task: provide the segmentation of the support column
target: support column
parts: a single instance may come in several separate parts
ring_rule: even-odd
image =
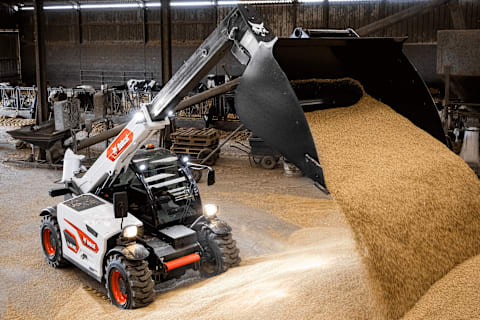
[[[47,100],[46,71],[46,57],[44,32],[44,23],[43,0],[34,0],[34,35],[35,51],[36,73],[36,83],[38,88],[37,97],[37,124],[40,124],[48,120],[48,114],[49,110]]]
[[[77,14],[77,18],[78,38],[78,43],[81,44],[83,43],[82,23],[82,11],[80,10],[80,6],[79,2],[76,2],[75,4],[77,9],[76,10]]]
[[[147,18],[148,20],[147,13],[147,8],[144,1],[143,0],[142,5],[143,9],[142,10],[143,18],[142,16],[143,32],[143,41],[145,45],[148,41],[148,25]]]
[[[448,4],[449,9],[451,16],[454,28],[455,29],[460,29],[458,30],[466,29],[466,25],[464,15],[462,9],[458,0],[451,0]]]
[[[48,120],[49,108],[47,101],[46,69],[46,55],[45,46],[44,27],[44,23],[43,0],[34,0],[34,20],[33,18],[34,25],[35,60],[36,64],[36,82],[38,91],[37,92],[36,117],[36,123],[39,124],[46,122]],[[46,151],[41,148],[38,157],[39,160],[46,160]]]
[[[297,25],[298,7],[298,0],[293,0],[292,5],[291,16],[292,14],[292,23],[293,25],[292,30],[300,26]]]
[[[162,83],[166,84],[172,75],[172,55],[171,26],[171,13],[170,0],[161,0],[161,32],[162,36],[161,41],[162,63]]]
[[[324,0],[323,3],[323,16],[324,28],[327,29],[329,28],[329,0]]]

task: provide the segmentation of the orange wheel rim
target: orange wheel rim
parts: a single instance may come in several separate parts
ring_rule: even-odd
[[[45,250],[46,251],[48,255],[54,255],[56,251],[56,247],[53,245],[52,244],[51,238],[52,234],[51,230],[47,228],[46,227],[43,231],[43,242]]]
[[[121,279],[123,284],[124,283],[123,278],[119,271],[115,270],[111,273],[111,288],[115,301],[121,305],[125,304],[127,301],[127,294],[123,292],[120,285],[120,283]]]

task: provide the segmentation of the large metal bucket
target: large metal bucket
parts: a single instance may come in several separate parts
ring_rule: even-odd
[[[314,39],[281,39],[267,43],[262,42],[246,68],[236,92],[236,109],[241,121],[251,130],[298,167],[310,178],[325,186],[322,170],[312,136],[304,114],[301,100],[316,98],[320,101],[333,101],[331,95],[343,96],[356,95],[355,90],[338,91],[322,90],[317,97],[305,96],[308,92],[292,88],[291,81],[306,79],[336,79],[348,77],[360,81],[367,93],[386,104],[442,142],[446,142],[438,113],[427,87],[416,70],[402,52],[403,39],[387,38],[318,38]],[[353,96],[352,105],[357,100]],[[307,104],[310,111],[313,105]]]

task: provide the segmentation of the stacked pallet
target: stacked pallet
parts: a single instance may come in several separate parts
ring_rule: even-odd
[[[188,155],[193,160],[197,160],[199,162],[206,158],[218,145],[219,141],[219,136],[217,130],[212,128],[208,129],[188,128],[178,128],[175,132],[171,134],[171,139],[173,140],[173,144],[170,150],[179,155]],[[219,156],[219,151],[218,151],[204,163],[207,165],[214,165]]]

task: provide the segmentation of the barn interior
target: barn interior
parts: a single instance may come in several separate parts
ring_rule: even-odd
[[[311,319],[479,319],[480,310],[480,121],[480,3],[475,0],[126,0],[25,1],[9,0],[0,2],[0,240],[0,319]]]

